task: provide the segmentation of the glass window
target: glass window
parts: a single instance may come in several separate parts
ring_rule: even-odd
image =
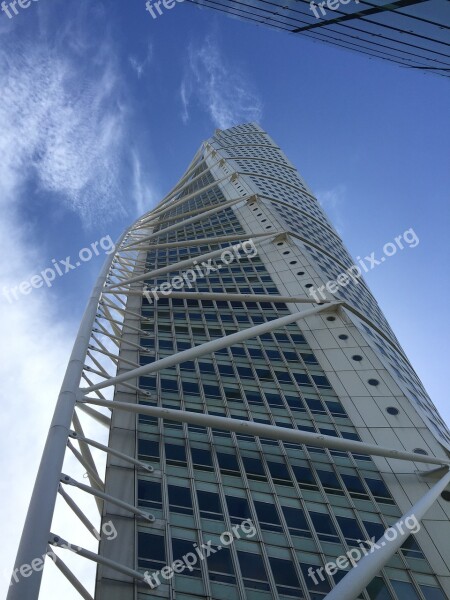
[[[151,508],[163,509],[162,508],[161,482],[156,482],[144,480],[138,480],[138,499],[139,505]]]
[[[172,549],[174,562],[176,560],[181,560],[186,554],[191,553],[195,553],[195,549],[192,542],[187,540],[179,539],[172,538]],[[200,560],[198,560],[196,564],[191,565],[192,570],[187,568],[183,570],[183,575],[191,576],[196,577],[201,577],[200,564]]]
[[[326,514],[309,511],[310,516],[319,538],[324,541],[339,542],[339,538],[335,528],[329,515]]]
[[[339,402],[333,401],[325,401],[326,405],[327,405],[330,412],[333,416],[342,416],[346,418],[347,414],[342,406]]]
[[[282,532],[282,527],[276,510],[273,505],[265,502],[254,501],[255,508],[261,528],[270,531]]]
[[[259,555],[242,551],[238,551],[239,562],[245,586],[252,589],[269,590],[270,588],[267,579],[266,572],[262,558]]]
[[[268,465],[270,473],[275,483],[278,483],[284,485],[289,484],[287,485],[292,485],[291,478],[287,466],[283,463],[268,461]]]
[[[376,577],[367,587],[367,591],[371,600],[392,600],[392,597],[386,586],[384,582],[380,577]]]
[[[186,451],[184,445],[167,444],[166,442],[165,447],[166,457],[166,461],[170,464],[179,464],[181,463],[186,464]]]
[[[208,450],[196,448],[191,448],[191,453],[193,462],[196,468],[206,470],[211,470],[213,467],[211,452]]]
[[[139,458],[154,458],[159,461],[159,442],[157,441],[148,440],[139,438],[138,441],[138,450]]]
[[[318,570],[322,567],[317,565],[312,565],[301,562],[300,567],[302,571],[312,600],[323,600],[325,594],[332,590],[327,580],[327,576],[323,571],[323,566],[319,576]],[[311,571],[308,572],[312,567],[315,578],[311,577]]]
[[[365,480],[369,488],[374,496],[377,500],[382,501],[389,503],[393,503],[392,497],[386,486],[383,481],[376,479],[366,477]]]
[[[368,497],[365,489],[360,479],[355,475],[341,474],[343,481],[349,492],[353,494],[357,497],[362,498],[360,497],[366,498]]]
[[[191,494],[190,489],[186,487],[176,486],[172,485],[168,485],[169,506],[171,511],[174,512],[191,515],[193,514]]]
[[[312,375],[312,377],[316,385],[320,388],[331,389],[331,386],[327,378],[323,375]]]
[[[448,600],[443,592],[439,588],[435,588],[423,585],[421,585],[420,588],[422,592],[426,599],[427,600]]]
[[[317,399],[305,398],[305,401],[308,406],[308,407],[313,414],[326,414],[326,411],[321,401]]]
[[[240,474],[240,469],[235,454],[228,454],[220,452],[217,452],[217,456],[221,472],[225,474],[229,474],[233,475]]]
[[[332,472],[316,469],[317,473],[322,484],[326,492],[330,494],[340,495],[344,495],[342,488],[338,479],[334,472]]]
[[[347,542],[355,542],[364,540],[364,536],[360,527],[356,520],[351,518],[346,517],[336,516],[337,520],[339,524],[341,530]]]
[[[230,496],[227,495],[226,498],[227,505],[230,518],[233,523],[240,523],[246,519],[251,518],[251,515],[249,505],[247,499],[238,497]]]
[[[211,492],[201,491],[203,490],[197,490],[197,494],[200,512],[200,515],[205,518],[213,519],[222,521],[223,519],[222,510],[219,495]]]
[[[286,400],[290,407],[294,410],[300,411],[302,412],[306,412],[305,408],[302,401],[300,397],[293,396],[289,396],[285,395]]]
[[[261,460],[259,459],[247,457],[242,457],[244,465],[245,470],[248,477],[254,479],[265,479],[265,472]]]
[[[221,548],[221,550],[209,556],[206,561],[209,573],[209,577],[211,581],[233,584],[237,583],[236,582],[230,550],[227,548]]]
[[[300,586],[293,564],[287,560],[277,558],[269,557],[269,560],[274,578],[276,583],[277,589],[280,594],[298,597],[304,594],[299,594]]]
[[[312,536],[309,529],[303,510],[299,508],[295,508],[286,506],[282,506],[283,513],[289,529],[291,534],[311,538]]]
[[[309,468],[300,466],[293,465],[292,467],[295,475],[300,486],[309,489],[313,489],[317,490],[317,485],[312,472]]]
[[[419,600],[419,597],[414,588],[412,584],[407,582],[392,580],[390,580],[391,585],[392,585],[399,600]]]
[[[140,567],[154,571],[160,570],[164,566],[166,565],[166,558],[164,538],[163,536],[151,534],[143,532],[138,532],[138,554],[139,558],[138,563]]]

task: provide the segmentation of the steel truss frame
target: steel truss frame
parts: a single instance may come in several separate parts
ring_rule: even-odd
[[[114,253],[108,256],[89,299],[73,348],[55,409],[34,487],[16,558],[14,572],[48,553],[60,571],[85,600],[93,600],[80,581],[50,547],[66,548],[89,560],[108,566],[139,581],[145,579],[141,573],[78,546],[72,545],[51,532],[52,520],[58,493],[92,535],[98,539],[97,529],[65,490],[63,485],[70,485],[94,496],[101,515],[104,500],[113,503],[151,524],[155,518],[142,510],[104,492],[104,486],[90,449],[92,447],[119,458],[146,472],[153,472],[153,467],[85,436],[78,415],[79,410],[105,427],[110,427],[111,418],[96,407],[110,412],[117,410],[151,415],[155,417],[307,445],[444,467],[445,474],[403,518],[413,513],[420,520],[450,481],[450,461],[340,438],[246,421],[149,405],[112,401],[104,396],[102,390],[109,388],[109,392],[120,384],[144,397],[150,397],[150,393],[130,383],[132,379],[226,348],[292,323],[329,312],[350,311],[367,322],[367,318],[344,302],[323,302],[317,306],[275,319],[199,345],[141,367],[118,356],[123,345],[148,353],[148,349],[123,338],[128,333],[138,333],[144,337],[149,333],[127,323],[126,316],[131,315],[145,323],[145,317],[127,309],[127,296],[143,295],[143,282],[151,277],[181,269],[193,263],[194,258],[176,263],[161,269],[146,271],[146,250],[182,246],[186,242],[156,243],[158,237],[176,229],[209,217],[223,209],[258,199],[254,195],[238,198],[190,212],[189,218],[154,232],[154,226],[159,218],[188,199],[219,183],[210,184],[189,194],[181,195],[192,182],[209,172],[208,167],[192,180],[191,175],[205,160],[198,153],[178,184],[158,206],[138,219],[118,240]],[[358,565],[358,569],[352,569],[328,595],[326,600],[354,600],[401,545],[407,535],[407,531],[392,543],[383,547],[383,551],[368,555]],[[177,291],[170,294],[173,298],[182,298],[303,304],[315,302],[309,299],[262,294],[210,293]],[[7,600],[38,600],[42,574],[40,569],[10,585]],[[225,249],[220,245],[250,238],[257,243],[271,243],[287,231],[268,234],[230,235],[191,241],[219,245],[219,250],[200,256],[194,260],[206,260],[217,256]],[[62,473],[63,462],[68,448],[86,471],[90,485],[85,485]],[[115,376],[119,361],[131,368]],[[394,344],[370,321],[371,326],[391,344]],[[219,181],[234,181],[234,174]],[[180,219],[185,212],[168,219]]]

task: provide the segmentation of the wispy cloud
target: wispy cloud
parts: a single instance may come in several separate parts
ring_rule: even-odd
[[[155,205],[158,199],[158,196],[153,185],[147,177],[142,167],[139,155],[134,149],[131,154],[133,174],[133,196],[135,203],[136,211],[137,215],[141,215],[148,211],[151,207]]]
[[[145,71],[148,65],[150,65],[153,59],[153,45],[150,41],[147,46],[147,49],[145,57],[143,60],[140,60],[134,56],[129,56],[129,61],[132,69],[140,80]]]
[[[88,77],[81,73],[67,56],[36,45],[32,47],[16,46],[0,50],[0,88],[3,92],[0,107],[0,130],[2,134],[0,141],[0,189],[3,199],[11,194],[15,196],[22,187],[31,181],[42,191],[50,193],[47,197],[60,201],[77,213],[88,226],[99,214],[112,216],[124,211],[119,200],[120,154],[124,120],[120,103],[119,80],[111,61],[100,56],[95,58],[100,63],[95,73]]]
[[[58,316],[57,298],[46,289],[9,305],[2,293],[3,285],[8,289],[32,273],[37,273],[47,260],[42,247],[30,245],[30,239],[37,239],[32,223],[23,221],[20,210],[27,203],[35,201],[35,190],[40,191],[41,213],[50,215],[52,210],[64,206],[79,216],[85,226],[95,224],[101,214],[102,222],[126,211],[120,200],[122,152],[126,114],[121,99],[121,86],[110,48],[100,45],[95,53],[89,47],[90,69],[82,69],[71,55],[84,49],[81,37],[75,50],[62,44],[44,46],[29,40],[26,48],[17,38],[5,41],[0,52],[0,88],[3,92],[0,108],[0,203],[2,214],[0,225],[0,255],[8,258],[0,263],[0,326],[3,344],[0,350],[0,374],[3,396],[0,430],[0,448],[2,479],[0,490],[5,518],[3,534],[9,543],[0,548],[0,596],[5,597],[9,584],[3,573],[11,568],[39,460],[76,329],[72,314],[81,307],[67,307],[65,319]],[[54,597],[54,589],[67,600],[80,597],[51,564],[45,570],[42,597]],[[93,567],[84,562],[76,571],[85,582],[89,572],[93,581]],[[63,534],[67,517],[56,517],[55,528]],[[80,535],[80,527],[75,522],[70,529],[71,542]],[[93,543],[82,535],[79,542],[86,547]]]
[[[335,227],[339,234],[342,234],[345,228],[345,224],[342,212],[342,208],[345,202],[346,192],[346,188],[344,184],[340,184],[331,189],[319,191],[316,193],[316,197]]]
[[[262,114],[262,103],[249,80],[248,76],[241,71],[237,67],[228,65],[219,48],[217,42],[209,35],[200,46],[193,44],[189,45],[187,65],[180,89],[180,96],[182,104],[182,119],[185,123],[189,120],[191,107],[195,102],[208,112],[214,124],[218,127],[224,129],[241,122],[254,121],[260,121]]]

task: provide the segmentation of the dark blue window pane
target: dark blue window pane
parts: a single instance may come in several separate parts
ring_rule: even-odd
[[[220,468],[221,471],[225,473],[240,474],[240,470],[239,465],[235,456],[236,455],[217,452],[217,456]]]
[[[139,566],[145,568],[156,570],[161,569],[166,563],[166,555],[165,550],[164,537],[162,536],[155,535],[142,532],[138,532],[138,546]]]
[[[191,515],[193,513],[192,506],[192,502],[190,489],[186,487],[168,485],[168,491],[170,510],[178,513]]]
[[[244,581],[245,586],[250,588],[257,589],[269,590],[269,585],[267,581],[267,576],[261,556],[256,554],[238,551],[239,562]]]
[[[270,556],[269,560],[274,578],[277,586],[277,589],[280,594],[298,597],[303,597],[303,595],[300,591],[300,585],[293,565],[290,561],[271,557]]]
[[[392,600],[392,597],[386,586],[384,582],[381,578],[377,577],[367,586],[367,591],[371,600]]]
[[[166,457],[168,461],[173,461],[182,462],[186,463],[186,454],[185,447],[180,445],[165,444]]]
[[[139,456],[146,457],[150,457],[155,458],[159,460],[159,442],[141,439],[138,439],[138,450]]]
[[[220,520],[223,520],[222,511],[219,495],[214,493],[198,490],[197,492],[198,500],[200,511],[202,517]]]
[[[138,496],[140,505],[152,508],[157,508],[161,509],[162,505],[161,484],[158,482],[152,482],[144,480],[138,480]]]
[[[239,523],[246,519],[251,518],[250,508],[248,504],[247,499],[230,496],[226,496],[226,500],[229,514],[232,521]]]
[[[292,534],[296,535],[300,535],[304,537],[312,537],[303,510],[291,507],[283,506],[282,508],[285,519],[287,523],[288,527]]]

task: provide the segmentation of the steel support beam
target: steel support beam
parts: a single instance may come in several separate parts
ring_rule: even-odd
[[[78,402],[108,407],[112,410],[121,410],[179,422],[225,430],[248,435],[330,449],[360,454],[422,463],[439,465],[450,464],[449,460],[417,454],[395,449],[390,449],[367,443],[293,429],[219,416],[161,407],[97,399],[84,398]]]
[[[98,564],[104,565],[124,574],[139,581],[145,582],[144,574],[124,566],[114,561],[107,559],[100,555],[85,549],[79,546],[73,545],[69,543],[61,537],[50,532],[49,543],[53,546],[68,549],[82,557],[92,561]],[[51,555],[56,555],[53,551]]]
[[[67,367],[39,467],[32,494],[16,558],[14,569],[20,569],[21,565],[31,564],[35,558],[43,556],[47,552],[48,538],[52,520],[69,433],[88,346],[90,341],[92,327],[108,272],[114,258],[114,253],[110,253],[106,260],[89,299]],[[29,577],[23,578],[8,590],[7,600],[38,600],[43,571],[33,571]],[[120,246],[127,232],[118,239],[117,246]]]
[[[389,529],[394,530],[395,536],[390,540],[384,536],[377,541],[377,547],[374,552],[368,554],[354,566],[323,600],[355,600],[398,550],[409,536],[411,532],[405,525],[409,518],[414,519],[420,522],[442,492],[450,483],[450,471],[447,471],[446,475],[441,479],[404,515],[393,525]]]
[[[68,505],[88,530],[98,541],[100,538],[100,534],[95,527],[82,511],[71,497],[64,489],[61,484],[59,488],[59,493]]]
[[[83,442],[92,446],[106,453],[114,456],[132,464],[138,468],[146,471],[149,473],[154,473],[154,468],[139,461],[119,451],[104,445],[94,440],[80,436],[76,432],[72,431],[70,434],[71,437],[79,442]]]
[[[90,487],[75,480],[69,476],[64,474],[61,474],[60,482],[65,484],[73,486],[89,494],[120,507],[151,523],[155,521],[155,517],[151,514],[143,511],[129,504],[118,499],[95,488]]]
[[[341,302],[335,302],[327,305],[318,307],[284,316],[253,327],[247,328],[235,333],[213,340],[143,366],[139,368],[128,371],[117,376],[89,387],[79,390],[84,394],[124,382],[124,381],[174,366],[185,361],[192,360],[199,357],[242,342],[253,337],[256,337],[273,330],[325,311],[331,311],[335,310],[340,306]]]
[[[62,559],[53,552],[48,545],[48,551],[51,555],[52,559],[56,566],[60,571],[67,579],[77,591],[84,600],[94,600],[93,598],[69,568],[62,560]]]
[[[173,298],[207,300],[227,301],[250,302],[292,303],[303,304],[318,304],[314,299],[301,297],[264,294],[251,294],[231,293],[209,292],[203,292],[171,291],[163,294],[160,290],[156,289],[157,294],[160,294],[164,297]],[[130,292],[127,295],[145,295],[140,291]],[[320,303],[322,305],[331,304],[331,301],[327,300]],[[150,288],[147,292],[151,292]]]

